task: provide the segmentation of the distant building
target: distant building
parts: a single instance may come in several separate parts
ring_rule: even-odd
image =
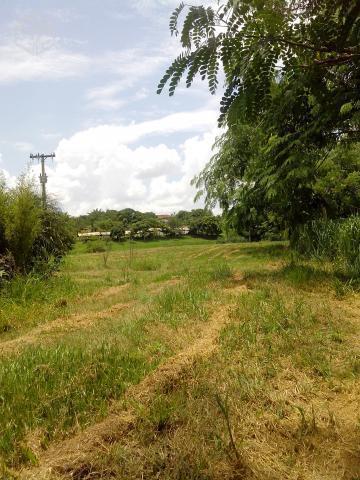
[[[158,217],[157,218],[163,222],[166,223],[168,223],[171,218],[171,215],[167,214],[160,214],[156,216]]]
[[[110,237],[111,233],[112,232],[81,232],[83,233],[78,233],[78,237],[84,239],[98,237]]]

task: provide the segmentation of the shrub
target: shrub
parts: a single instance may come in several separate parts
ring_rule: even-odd
[[[32,185],[25,177],[21,177],[16,188],[10,191],[8,197],[8,205],[5,222],[6,226],[6,239],[10,250],[14,257],[17,266],[22,273],[25,273],[32,259],[32,250],[35,239],[41,233],[41,204],[40,199],[35,193]]]
[[[346,219],[336,220],[323,220],[313,221],[301,227],[296,233],[292,239],[292,246],[300,253],[309,257],[313,257],[322,260],[329,260],[335,262],[342,273],[355,277],[360,277],[360,216],[353,216]]]
[[[12,189],[6,189],[5,183],[0,181],[0,269],[3,273],[2,278],[10,278],[17,272],[23,274],[31,272],[40,273],[49,273],[56,268],[61,259],[72,246],[75,238],[69,217],[61,212],[53,204],[48,204],[44,210],[41,204],[41,200],[31,180],[22,175],[19,180],[17,186]]]
[[[335,259],[337,253],[336,238],[338,234],[339,222],[331,220],[316,220],[299,227],[292,238],[292,244],[299,253],[315,257],[319,259]]]
[[[190,232],[189,230],[190,235],[198,236],[206,238],[217,238],[221,232],[221,228],[219,219],[209,214],[208,214],[201,217],[193,219],[190,224]]]
[[[101,240],[99,241],[90,241],[86,243],[86,249],[87,253],[102,253],[106,252],[107,249],[105,244],[106,243]]]
[[[352,217],[341,223],[338,233],[338,256],[345,271],[350,273],[353,276],[360,277],[360,216]]]
[[[16,271],[16,265],[15,260],[11,252],[7,252],[6,254],[2,255],[0,255],[0,281],[3,280],[8,280],[12,279],[15,275]]]
[[[39,272],[56,270],[62,258],[72,247],[75,241],[75,233],[71,225],[70,219],[68,215],[60,211],[54,206],[48,205],[47,209],[42,211],[40,217],[41,229],[34,241],[32,249],[32,258],[31,267]]]

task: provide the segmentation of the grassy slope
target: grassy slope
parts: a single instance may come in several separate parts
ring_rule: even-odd
[[[95,450],[82,469],[65,474],[64,478],[127,478],[200,479],[231,478],[262,479],[305,478],[356,479],[359,471],[358,377],[360,369],[357,345],[359,296],[336,297],[344,291],[329,273],[310,265],[285,266],[286,249],[280,244],[222,245],[201,241],[180,241],[136,245],[132,265],[129,269],[126,245],[117,246],[111,253],[105,268],[102,254],[86,254],[82,245],[69,257],[62,273],[47,286],[17,285],[17,291],[5,293],[1,318],[10,318],[9,327],[1,336],[0,456],[12,471],[41,457],[43,449],[106,416],[113,401],[171,356],[199,340],[214,311],[228,305],[228,320],[220,335],[217,349],[208,356],[199,356],[171,386],[155,389],[151,397],[136,403],[134,427],[123,438],[108,446],[106,455]],[[13,312],[21,312],[21,322]]]

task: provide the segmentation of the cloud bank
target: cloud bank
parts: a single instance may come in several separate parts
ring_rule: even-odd
[[[129,207],[144,211],[171,212],[185,208],[193,208],[193,199],[196,191],[190,184],[191,179],[204,167],[211,157],[211,149],[217,133],[216,123],[217,113],[211,109],[201,111],[177,113],[155,120],[125,125],[104,125],[81,131],[69,138],[61,140],[56,151],[56,160],[48,169],[49,182],[48,187],[66,211],[74,215],[83,214],[96,208],[107,209],[118,209]],[[179,146],[171,147],[173,136],[181,134],[186,137]],[[158,140],[159,136],[163,140],[146,146],[147,141]],[[38,174],[38,167],[33,167],[34,173]]]

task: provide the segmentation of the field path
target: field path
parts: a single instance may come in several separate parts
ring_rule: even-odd
[[[124,400],[120,403],[113,406],[113,412],[104,420],[99,423],[89,427],[74,437],[53,445],[45,452],[39,460],[39,466],[31,470],[24,470],[19,477],[24,480],[47,480],[59,478],[81,478],[81,472],[86,470],[90,460],[99,452],[108,450],[110,444],[126,436],[127,432],[130,431],[136,419],[136,413],[131,406],[123,408]],[[188,370],[199,357],[203,358],[209,356],[217,347],[217,342],[221,330],[228,321],[230,305],[221,305],[212,315],[209,321],[205,324],[201,334],[197,340],[179,353],[162,364],[152,373],[145,378],[137,385],[130,387],[125,395],[125,401],[129,406],[133,402],[139,402],[146,404],[153,398],[156,393],[176,383],[184,371]]]
[[[90,313],[73,314],[66,317],[60,317],[46,324],[40,325],[27,333],[17,338],[0,343],[0,356],[16,352],[28,346],[44,341],[43,335],[46,335],[60,333],[67,333],[71,330],[75,330],[93,325],[96,321],[107,319],[116,314],[131,307],[132,303],[128,302],[129,303],[117,303],[106,309],[101,311]]]
[[[40,324],[28,332],[13,339],[0,342],[0,356],[16,353],[25,348],[32,345],[44,342],[44,336],[48,336],[49,340],[53,336],[64,334],[83,328],[87,328],[92,326],[102,320],[111,319],[115,315],[130,308],[139,308],[138,302],[134,299],[133,301],[116,303],[105,309],[99,311],[80,313],[76,313],[65,316],[59,317],[54,320],[44,324]],[[130,284],[125,284],[120,286],[115,286],[102,289],[90,296],[92,297],[101,300],[118,294],[127,289]],[[159,294],[164,288],[180,284],[179,279],[171,279],[159,283],[151,284],[149,290],[152,294]]]

